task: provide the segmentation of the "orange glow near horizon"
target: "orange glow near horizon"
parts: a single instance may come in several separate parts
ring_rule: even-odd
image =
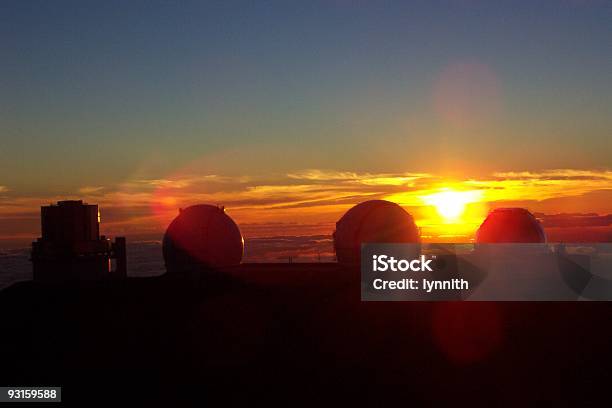
[[[85,186],[73,194],[35,197],[16,195],[6,188],[0,196],[0,216],[5,226],[0,239],[24,238],[33,239],[39,232],[39,205],[67,199],[79,199],[99,205],[103,212],[103,230],[106,235],[161,234],[178,213],[178,209],[201,203],[225,206],[229,213],[240,226],[246,238],[291,235],[330,235],[340,217],[354,205],[371,199],[384,199],[398,204],[413,216],[424,242],[470,242],[491,208],[500,207],[524,207],[533,213],[552,214],[598,214],[605,216],[611,213],[612,185],[612,170],[557,169],[538,172],[505,172],[470,178],[452,178],[426,173],[362,173],[311,169],[287,173],[257,176],[209,174],[189,168],[161,178],[132,178],[117,186]],[[599,229],[607,229],[606,219],[602,219]]]

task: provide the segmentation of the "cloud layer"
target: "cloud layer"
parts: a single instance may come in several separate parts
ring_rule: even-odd
[[[163,178],[135,178],[114,186],[84,186],[74,193],[41,197],[21,195],[5,186],[0,186],[0,238],[35,236],[38,232],[39,206],[64,199],[80,199],[100,205],[104,232],[111,234],[159,234],[177,213],[179,208],[198,203],[224,204],[229,214],[241,225],[246,237],[288,235],[305,235],[328,234],[333,230],[335,221],[352,205],[370,199],[386,199],[399,203],[412,213],[425,235],[434,239],[443,235],[468,239],[490,208],[504,206],[520,206],[545,214],[612,214],[612,171],[600,170],[557,169],[538,172],[499,172],[483,178],[449,179],[426,173],[364,173],[318,169],[306,169],[301,171],[263,176],[180,173]],[[479,197],[479,202],[468,205],[468,212],[474,210],[472,218],[464,218],[464,227],[443,225],[436,218],[427,197],[449,188],[456,191],[476,193],[469,196]],[[605,224],[609,218],[595,216],[584,216],[545,218],[546,226],[557,228],[562,226],[587,227],[597,222]]]

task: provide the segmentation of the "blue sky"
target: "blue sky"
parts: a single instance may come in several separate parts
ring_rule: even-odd
[[[84,186],[115,185],[135,175],[158,178],[196,160],[210,163],[207,170],[216,174],[256,174],[314,168],[371,172],[425,171],[474,174],[553,168],[606,168],[610,165],[612,118],[612,1],[455,1],[377,2],[340,0],[321,2],[244,2],[4,1],[0,6],[0,185],[15,195],[69,194]],[[465,125],[451,121],[431,103],[440,76],[457,66],[477,67],[469,79],[477,84],[483,71],[488,75],[497,107]]]

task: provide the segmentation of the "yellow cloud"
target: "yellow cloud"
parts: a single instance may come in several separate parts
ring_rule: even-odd
[[[381,186],[386,185],[397,186],[410,184],[416,180],[431,177],[431,175],[424,173],[381,173],[377,174],[365,173],[346,172],[328,171],[313,169],[287,174],[288,178],[293,179],[326,182],[337,182],[359,184],[376,186],[379,185]]]
[[[477,180],[469,180],[465,181],[466,188],[478,188],[483,190],[483,200],[490,201],[519,200],[531,200],[540,201],[553,198],[579,196],[594,191],[612,189],[612,171],[577,170],[569,169],[559,169],[540,172],[519,172],[495,173],[491,179]]]
[[[104,190],[104,187],[100,186],[87,186],[79,189],[78,192],[81,194],[87,195],[99,193],[103,190]]]

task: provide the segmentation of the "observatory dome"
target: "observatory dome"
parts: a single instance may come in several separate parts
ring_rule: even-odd
[[[242,258],[244,245],[241,233],[235,222],[225,213],[224,208],[211,205],[196,205],[180,210],[179,214],[170,224],[163,238],[163,255],[168,272],[187,270],[196,267],[220,267],[240,264]]]
[[[499,208],[490,212],[477,231],[476,238],[476,243],[546,243],[546,238],[545,233],[542,227],[538,221],[528,210],[521,208]]]
[[[358,204],[345,213],[341,219],[336,223],[336,229],[333,235],[336,254],[339,263],[350,264],[359,264],[361,245],[363,243],[420,243],[420,233],[411,215],[397,204],[383,200],[372,200]]]

